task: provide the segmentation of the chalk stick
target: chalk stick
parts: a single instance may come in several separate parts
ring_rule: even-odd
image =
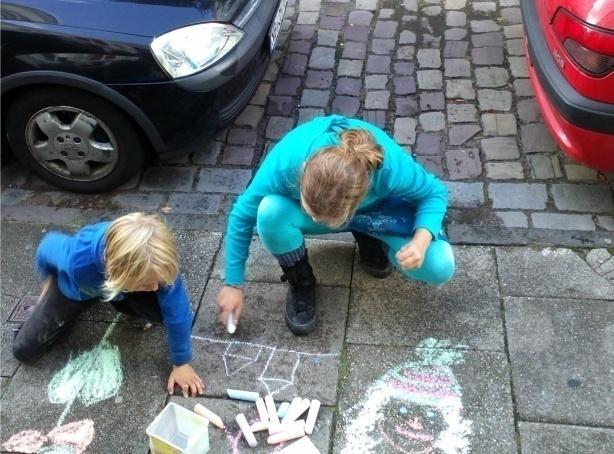
[[[230,334],[234,334],[236,330],[237,326],[236,325],[236,321],[233,314],[231,313],[230,313],[227,319],[227,332]]]
[[[230,398],[240,400],[254,402],[260,397],[259,394],[260,393],[247,391],[231,389],[227,389],[227,393]]]
[[[279,418],[283,418],[285,415],[290,405],[290,403],[288,402],[282,402],[279,407],[277,411],[277,415]]]
[[[298,397],[295,397],[291,402],[289,407],[286,412],[282,420],[282,424],[284,423],[293,421],[297,419],[299,415],[298,414],[294,415],[298,410],[302,403],[302,398]]]
[[[279,424],[279,419],[277,416],[275,403],[273,398],[270,394],[266,396],[265,397],[265,402],[267,409],[269,421],[272,425]]]
[[[312,434],[318,414],[321,404],[320,400],[314,400],[311,401],[306,421],[305,428],[305,433],[309,435]]]
[[[256,400],[256,404],[259,415],[261,421],[265,422],[269,422],[269,420],[267,408],[263,399],[261,398],[260,398]]]
[[[196,413],[202,416],[208,420],[217,427],[221,429],[225,428],[224,424],[222,420],[219,416],[200,404],[196,404],[193,410]]]
[[[269,436],[267,440],[267,444],[276,444],[295,439],[305,436],[304,427],[304,422],[303,424],[293,425],[288,425],[288,430]]]
[[[311,402],[307,399],[302,399],[292,410],[292,404],[283,420],[282,424],[286,424],[291,422],[299,418],[303,413],[309,409]]]
[[[269,422],[267,421],[258,421],[253,423],[250,427],[252,431],[254,433],[266,430],[268,430],[269,426]]]
[[[235,419],[239,426],[242,432],[245,439],[250,447],[253,448],[257,446],[257,441],[244,415],[242,414],[238,414]]]
[[[276,453],[279,454],[320,454],[320,452],[310,439],[310,438],[306,436],[301,438]]]
[[[290,430],[294,426],[299,427],[297,426],[305,427],[305,421],[303,420],[297,420],[292,422],[283,424],[271,425],[269,427],[269,435],[271,435],[283,432]]]

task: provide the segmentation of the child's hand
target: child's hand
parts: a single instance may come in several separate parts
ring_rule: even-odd
[[[421,267],[424,261],[426,251],[432,240],[432,236],[430,232],[424,229],[418,228],[416,231],[411,241],[409,242],[398,251],[395,256],[400,265],[403,270],[415,269]]]
[[[234,320],[235,324],[238,324],[242,312],[244,299],[243,296],[243,291],[237,288],[229,286],[224,286],[219,293],[217,297],[217,303],[219,310],[219,322],[226,326],[230,314],[234,315]]]
[[[190,390],[193,397],[198,394],[202,395],[204,390],[204,384],[202,380],[189,364],[186,364],[181,366],[173,366],[173,369],[168,379],[167,390],[171,396],[174,392],[175,385],[180,386],[184,397],[188,397]]]

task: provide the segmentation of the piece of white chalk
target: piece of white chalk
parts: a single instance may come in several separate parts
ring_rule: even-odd
[[[260,398],[256,400],[256,404],[259,415],[261,421],[265,422],[269,422],[268,412],[267,408],[263,399],[261,398]]]
[[[298,425],[293,424],[288,426],[288,430],[269,436],[267,440],[267,444],[276,444],[291,440],[305,436],[304,428],[304,422],[305,421],[301,420]],[[300,424],[301,421],[303,424]]]
[[[244,415],[242,414],[238,414],[235,419],[239,426],[242,432],[244,437],[248,444],[252,448],[257,446],[257,441]]]
[[[233,314],[231,312],[228,316],[227,321],[227,332],[230,334],[234,334],[237,328],[236,321]]]
[[[318,414],[321,404],[320,400],[314,400],[311,401],[306,421],[305,428],[305,433],[309,435],[312,434]]]
[[[267,421],[258,421],[253,423],[250,427],[252,431],[254,433],[266,430],[268,430],[269,426],[269,422]]]
[[[277,415],[279,418],[283,418],[285,415],[287,411],[290,406],[290,403],[288,402],[282,402],[279,407],[277,411]]]
[[[305,436],[296,441],[276,453],[279,454],[320,454],[320,452],[310,439],[309,437]]]
[[[298,397],[295,397],[291,402],[288,409],[287,409],[286,413],[282,419],[282,424],[288,422],[290,422],[297,419],[299,415],[294,416],[294,415],[298,410],[299,406],[301,406],[302,402],[302,398]]]
[[[259,397],[260,397],[259,393],[247,391],[231,389],[227,389],[227,393],[230,398],[240,400],[248,401],[252,402],[256,402]]]
[[[200,404],[196,404],[193,410],[196,413],[202,416],[208,420],[213,424],[219,428],[224,430],[225,426],[222,420],[219,416]]]
[[[303,420],[297,420],[292,422],[283,424],[270,425],[269,428],[269,435],[271,435],[283,432],[290,430],[293,426],[300,426],[304,428],[305,426],[305,421]]]
[[[272,425],[279,424],[279,419],[277,416],[275,403],[273,398],[270,394],[266,396],[265,397],[265,403],[267,408],[268,416],[269,421]]]
[[[299,418],[303,413],[309,409],[311,402],[307,399],[303,399],[293,409],[291,404],[291,406],[283,420],[282,424],[286,424],[291,422]]]

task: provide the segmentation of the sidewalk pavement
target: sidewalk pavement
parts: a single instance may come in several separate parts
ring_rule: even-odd
[[[317,331],[306,337],[293,337],[282,319],[286,285],[279,282],[279,270],[255,237],[252,246],[246,295],[247,305],[237,333],[231,337],[216,326],[215,295],[221,284],[221,233],[180,230],[178,241],[196,316],[193,332],[194,365],[208,383],[204,398],[174,397],[170,400],[191,409],[197,401],[219,413],[229,427],[226,433],[210,427],[212,452],[253,452],[239,435],[234,416],[240,411],[257,420],[256,406],[227,399],[225,389],[234,388],[273,393],[278,403],[298,396],[321,400],[322,408],[312,440],[322,452],[421,452],[530,453],[545,452],[604,453],[614,451],[614,414],[611,388],[613,380],[614,258],[606,249],[464,246],[455,247],[459,271],[451,283],[438,289],[406,281],[396,273],[384,281],[367,276],[357,264],[355,246],[345,235],[334,239],[309,239],[307,245],[320,283]],[[58,343],[43,359],[32,365],[19,364],[12,358],[9,346],[16,304],[27,295],[37,295],[39,288],[31,268],[34,246],[49,226],[7,222],[2,225],[2,443],[26,429],[46,435],[56,428],[91,420],[94,434],[86,452],[147,452],[146,427],[169,400],[163,388],[169,368],[163,330],[158,326],[143,334],[116,320],[116,314],[103,302],[84,315],[69,338]],[[101,350],[119,351],[119,369],[110,372]],[[93,350],[101,354],[93,365],[81,359]],[[119,375],[120,383],[105,394],[101,389]],[[263,433],[255,452],[269,452]],[[88,441],[85,428],[73,438]],[[49,448],[54,443],[49,439],[41,445]]]

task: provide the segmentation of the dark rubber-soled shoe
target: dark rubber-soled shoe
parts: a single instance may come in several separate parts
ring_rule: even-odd
[[[282,266],[284,274],[280,280],[287,281],[289,285],[284,313],[286,323],[290,331],[296,335],[305,335],[311,333],[315,328],[317,322],[316,305],[316,280],[308,260],[307,252],[304,257],[294,266]]]
[[[392,267],[385,251],[380,241],[366,234],[355,231],[351,231],[359,247],[360,265],[371,276],[382,279],[388,277],[392,271]]]

